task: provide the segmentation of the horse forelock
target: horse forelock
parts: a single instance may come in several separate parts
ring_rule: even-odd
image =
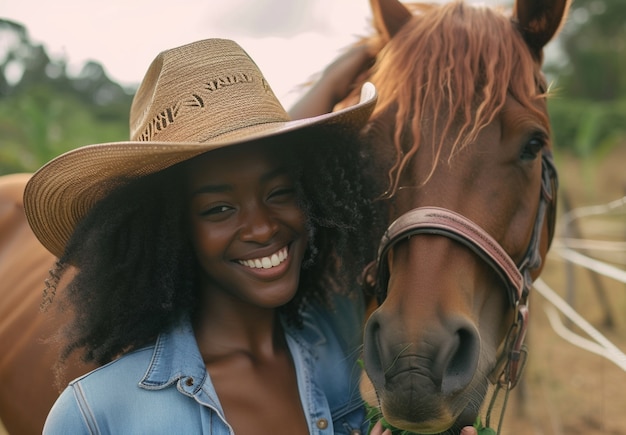
[[[549,125],[546,113],[535,105],[537,100],[546,97],[543,75],[512,19],[501,10],[484,6],[471,6],[459,1],[446,4],[407,4],[415,14],[392,39],[380,50],[371,77],[379,92],[379,100],[372,118],[373,122],[389,113],[394,113],[394,143],[396,159],[389,173],[390,187],[387,193],[391,197],[399,186],[400,178],[411,158],[424,141],[433,148],[431,168],[424,180],[429,180],[441,158],[451,159],[456,153],[474,142],[482,129],[492,122],[504,105],[507,95],[511,95],[527,110],[533,112],[548,130]],[[374,45],[381,43],[375,35],[369,42]]]

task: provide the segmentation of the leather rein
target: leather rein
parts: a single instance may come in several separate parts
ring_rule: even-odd
[[[528,324],[528,297],[532,284],[531,272],[541,266],[540,242],[543,223],[548,212],[549,243],[554,235],[554,222],[558,182],[557,173],[551,152],[546,149],[542,154],[542,183],[540,200],[531,239],[521,263],[516,264],[500,244],[482,228],[467,218],[451,210],[435,207],[421,207],[410,210],[391,223],[381,239],[376,262],[371,264],[364,272],[367,285],[375,287],[375,293],[380,305],[386,297],[389,274],[387,256],[389,252],[398,242],[419,234],[439,235],[455,240],[470,249],[492,268],[505,284],[511,306],[516,311],[514,320],[495,368],[490,377],[492,382],[509,391],[517,384],[525,361],[526,352],[523,346]]]

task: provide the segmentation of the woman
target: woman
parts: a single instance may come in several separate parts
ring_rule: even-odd
[[[190,433],[355,434],[368,428],[357,386],[359,372],[357,362],[364,308],[359,293],[353,291],[355,278],[373,248],[362,234],[376,224],[376,215],[369,202],[375,188],[366,177],[363,148],[357,145],[357,135],[375,105],[375,90],[366,85],[360,103],[336,113],[292,121],[249,56],[233,41],[210,39],[165,51],[153,61],[134,99],[130,113],[131,141],[81,147],[52,160],[33,176],[25,191],[25,206],[30,225],[43,244],[59,258],[46,299],[52,301],[64,275],[69,275],[60,303],[74,315],[59,337],[66,343],[61,361],[75,351],[101,367],[71,382],[58,399],[48,417],[43,433]],[[372,433],[383,432],[379,424]]]
[[[152,63],[134,99],[131,111],[131,141],[82,147],[51,161],[33,176],[26,189],[25,200],[29,222],[42,243],[60,259],[55,275],[60,276],[71,265],[74,271],[63,295],[75,316],[64,331],[67,344],[62,358],[79,349],[86,360],[105,365],[70,384],[53,406],[44,433],[259,433],[259,427],[274,433],[345,433],[362,428],[364,417],[356,383],[362,300],[338,292],[351,269],[357,270],[367,249],[356,231],[369,222],[362,212],[367,204],[366,186],[358,184],[361,171],[354,164],[360,153],[352,137],[365,123],[376,99],[372,88],[361,103],[342,112],[292,122],[251,58],[233,41],[205,40],[163,52]]]

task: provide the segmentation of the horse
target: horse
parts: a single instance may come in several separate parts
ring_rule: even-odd
[[[370,0],[376,33],[360,42],[370,47],[374,60],[353,83],[356,90],[364,80],[373,82],[379,90],[379,104],[362,134],[380,160],[388,189],[372,200],[385,204],[390,225],[383,236],[376,260],[363,273],[364,286],[377,302],[363,329],[363,373],[360,388],[364,400],[396,428],[423,433],[454,433],[473,422],[483,407],[488,386],[493,384],[508,392],[518,381],[525,353],[523,344],[528,321],[527,301],[532,281],[539,276],[552,237],[556,207],[556,171],[551,158],[550,127],[546,106],[547,88],[541,69],[544,46],[557,34],[569,8],[568,0],[518,0],[512,14],[487,7],[475,7],[456,0],[443,5],[403,4],[396,0]],[[44,340],[63,320],[40,312],[41,289],[55,258],[40,245],[26,223],[21,198],[28,174],[0,178],[0,271],[3,305],[0,309],[0,416],[9,433],[40,433],[46,416],[59,392],[53,379],[57,345]],[[72,360],[65,377],[72,379],[93,368]],[[352,95],[335,107],[345,106],[358,96]]]
[[[376,295],[377,303],[364,328],[362,361],[364,370],[360,386],[362,397],[393,427],[415,433],[456,433],[485,415],[488,423],[498,394],[506,398],[519,379],[526,356],[525,336],[529,319],[528,300],[533,280],[540,275],[554,233],[557,193],[557,173],[552,159],[551,130],[546,104],[548,89],[542,70],[544,46],[558,34],[569,9],[569,0],[517,0],[511,12],[495,7],[469,5],[461,1],[438,4],[410,4],[392,0],[370,0],[376,34],[362,40],[373,56],[372,65],[355,80],[355,90],[363,81],[372,81],[379,91],[378,104],[363,134],[373,145],[376,160],[386,161],[388,189],[375,200],[387,203],[390,224],[381,240],[376,260],[363,272],[366,289]],[[354,91],[338,108],[357,98]],[[497,426],[502,427],[503,406]],[[491,402],[485,400],[489,391],[493,392]]]
[[[55,386],[56,373],[54,369],[59,350],[57,344],[46,340],[61,324],[62,319],[39,311],[44,283],[48,276],[48,271],[55,262],[55,257],[43,247],[28,226],[24,212],[22,198],[25,185],[31,175],[19,173],[0,177],[0,286],[1,290],[0,319],[0,420],[10,434],[40,434],[48,412],[60,392]],[[67,375],[69,380],[94,368],[75,358],[68,364]]]

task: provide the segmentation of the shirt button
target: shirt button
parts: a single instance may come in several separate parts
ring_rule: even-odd
[[[324,418],[320,418],[317,422],[317,427],[322,430],[326,429],[328,426],[328,421]]]
[[[194,385],[194,383],[193,378],[187,378],[185,382],[186,385],[190,387]]]
[[[351,429],[350,435],[362,435],[362,434],[361,430],[357,429],[353,429],[352,431]]]

